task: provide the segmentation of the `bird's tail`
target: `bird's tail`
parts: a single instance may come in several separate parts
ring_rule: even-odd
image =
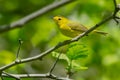
[[[102,35],[106,36],[108,33],[100,31],[94,30],[94,32]]]

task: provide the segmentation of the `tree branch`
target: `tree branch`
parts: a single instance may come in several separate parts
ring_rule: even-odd
[[[49,72],[50,75],[53,71],[58,61],[60,56],[62,53],[63,52],[59,53],[59,54],[55,62],[51,68]]]
[[[116,0],[113,0],[114,5],[114,9],[116,9],[117,5],[117,4]]]
[[[18,76],[14,76],[16,75],[10,74],[8,73],[3,71],[2,73],[6,76],[9,77],[17,79],[15,80],[20,80],[20,77]],[[3,75],[2,77],[4,77]]]
[[[54,74],[49,75],[47,72],[46,74],[9,74],[9,73],[5,74],[3,72],[2,77],[11,77],[11,75],[15,77],[12,78],[18,79],[19,78],[20,79],[20,78],[51,78],[51,79],[56,79],[56,80],[72,80],[65,77],[57,77],[57,76],[55,76]],[[10,75],[10,76],[9,76]]]
[[[116,0],[113,0],[114,6],[114,10],[113,17],[114,21],[118,24],[119,23],[118,19],[120,19],[120,17],[117,17],[116,13],[117,15],[117,13],[120,9],[120,4],[117,5],[117,4]]]
[[[8,31],[13,29],[22,27],[23,25],[38,17],[39,16],[40,16],[50,11],[62,6],[71,2],[75,1],[77,0],[60,0],[62,1],[58,1],[51,4],[47,6],[42,8],[43,9],[39,9],[39,10],[28,15],[24,17],[19,20],[14,22],[7,25],[4,25],[0,26],[0,33]]]

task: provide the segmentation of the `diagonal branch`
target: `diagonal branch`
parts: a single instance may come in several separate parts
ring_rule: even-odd
[[[13,29],[22,27],[23,25],[38,17],[39,16],[40,16],[50,11],[62,6],[71,2],[75,1],[77,0],[60,0],[62,1],[58,1],[51,4],[47,6],[42,8],[43,9],[39,9],[39,10],[28,15],[24,17],[19,20],[14,22],[7,25],[4,25],[0,26],[0,33],[8,31]]]
[[[8,73],[3,71],[3,73],[4,75],[8,77],[15,78],[16,80],[20,80],[20,77],[18,76],[14,76],[16,75],[10,74]],[[1,76],[4,77],[3,75]]]
[[[60,56],[62,53],[63,52],[59,53],[59,54],[55,62],[52,66],[49,72],[50,75],[53,71],[58,61]]]
[[[114,21],[118,24],[119,23],[118,19],[120,19],[120,17],[117,17],[116,13],[117,15],[117,13],[120,9],[120,4],[117,5],[117,4],[116,0],[113,0],[114,6],[114,10],[113,17]]]
[[[113,0],[114,6],[115,10],[117,6],[117,4],[116,0]]]

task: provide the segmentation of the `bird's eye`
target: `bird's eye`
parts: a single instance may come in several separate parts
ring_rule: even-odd
[[[57,19],[60,20],[61,20],[61,18]]]

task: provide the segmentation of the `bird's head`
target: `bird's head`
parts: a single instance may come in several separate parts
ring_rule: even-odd
[[[53,17],[54,21],[59,25],[66,24],[69,20],[67,18],[60,16],[57,16]]]

